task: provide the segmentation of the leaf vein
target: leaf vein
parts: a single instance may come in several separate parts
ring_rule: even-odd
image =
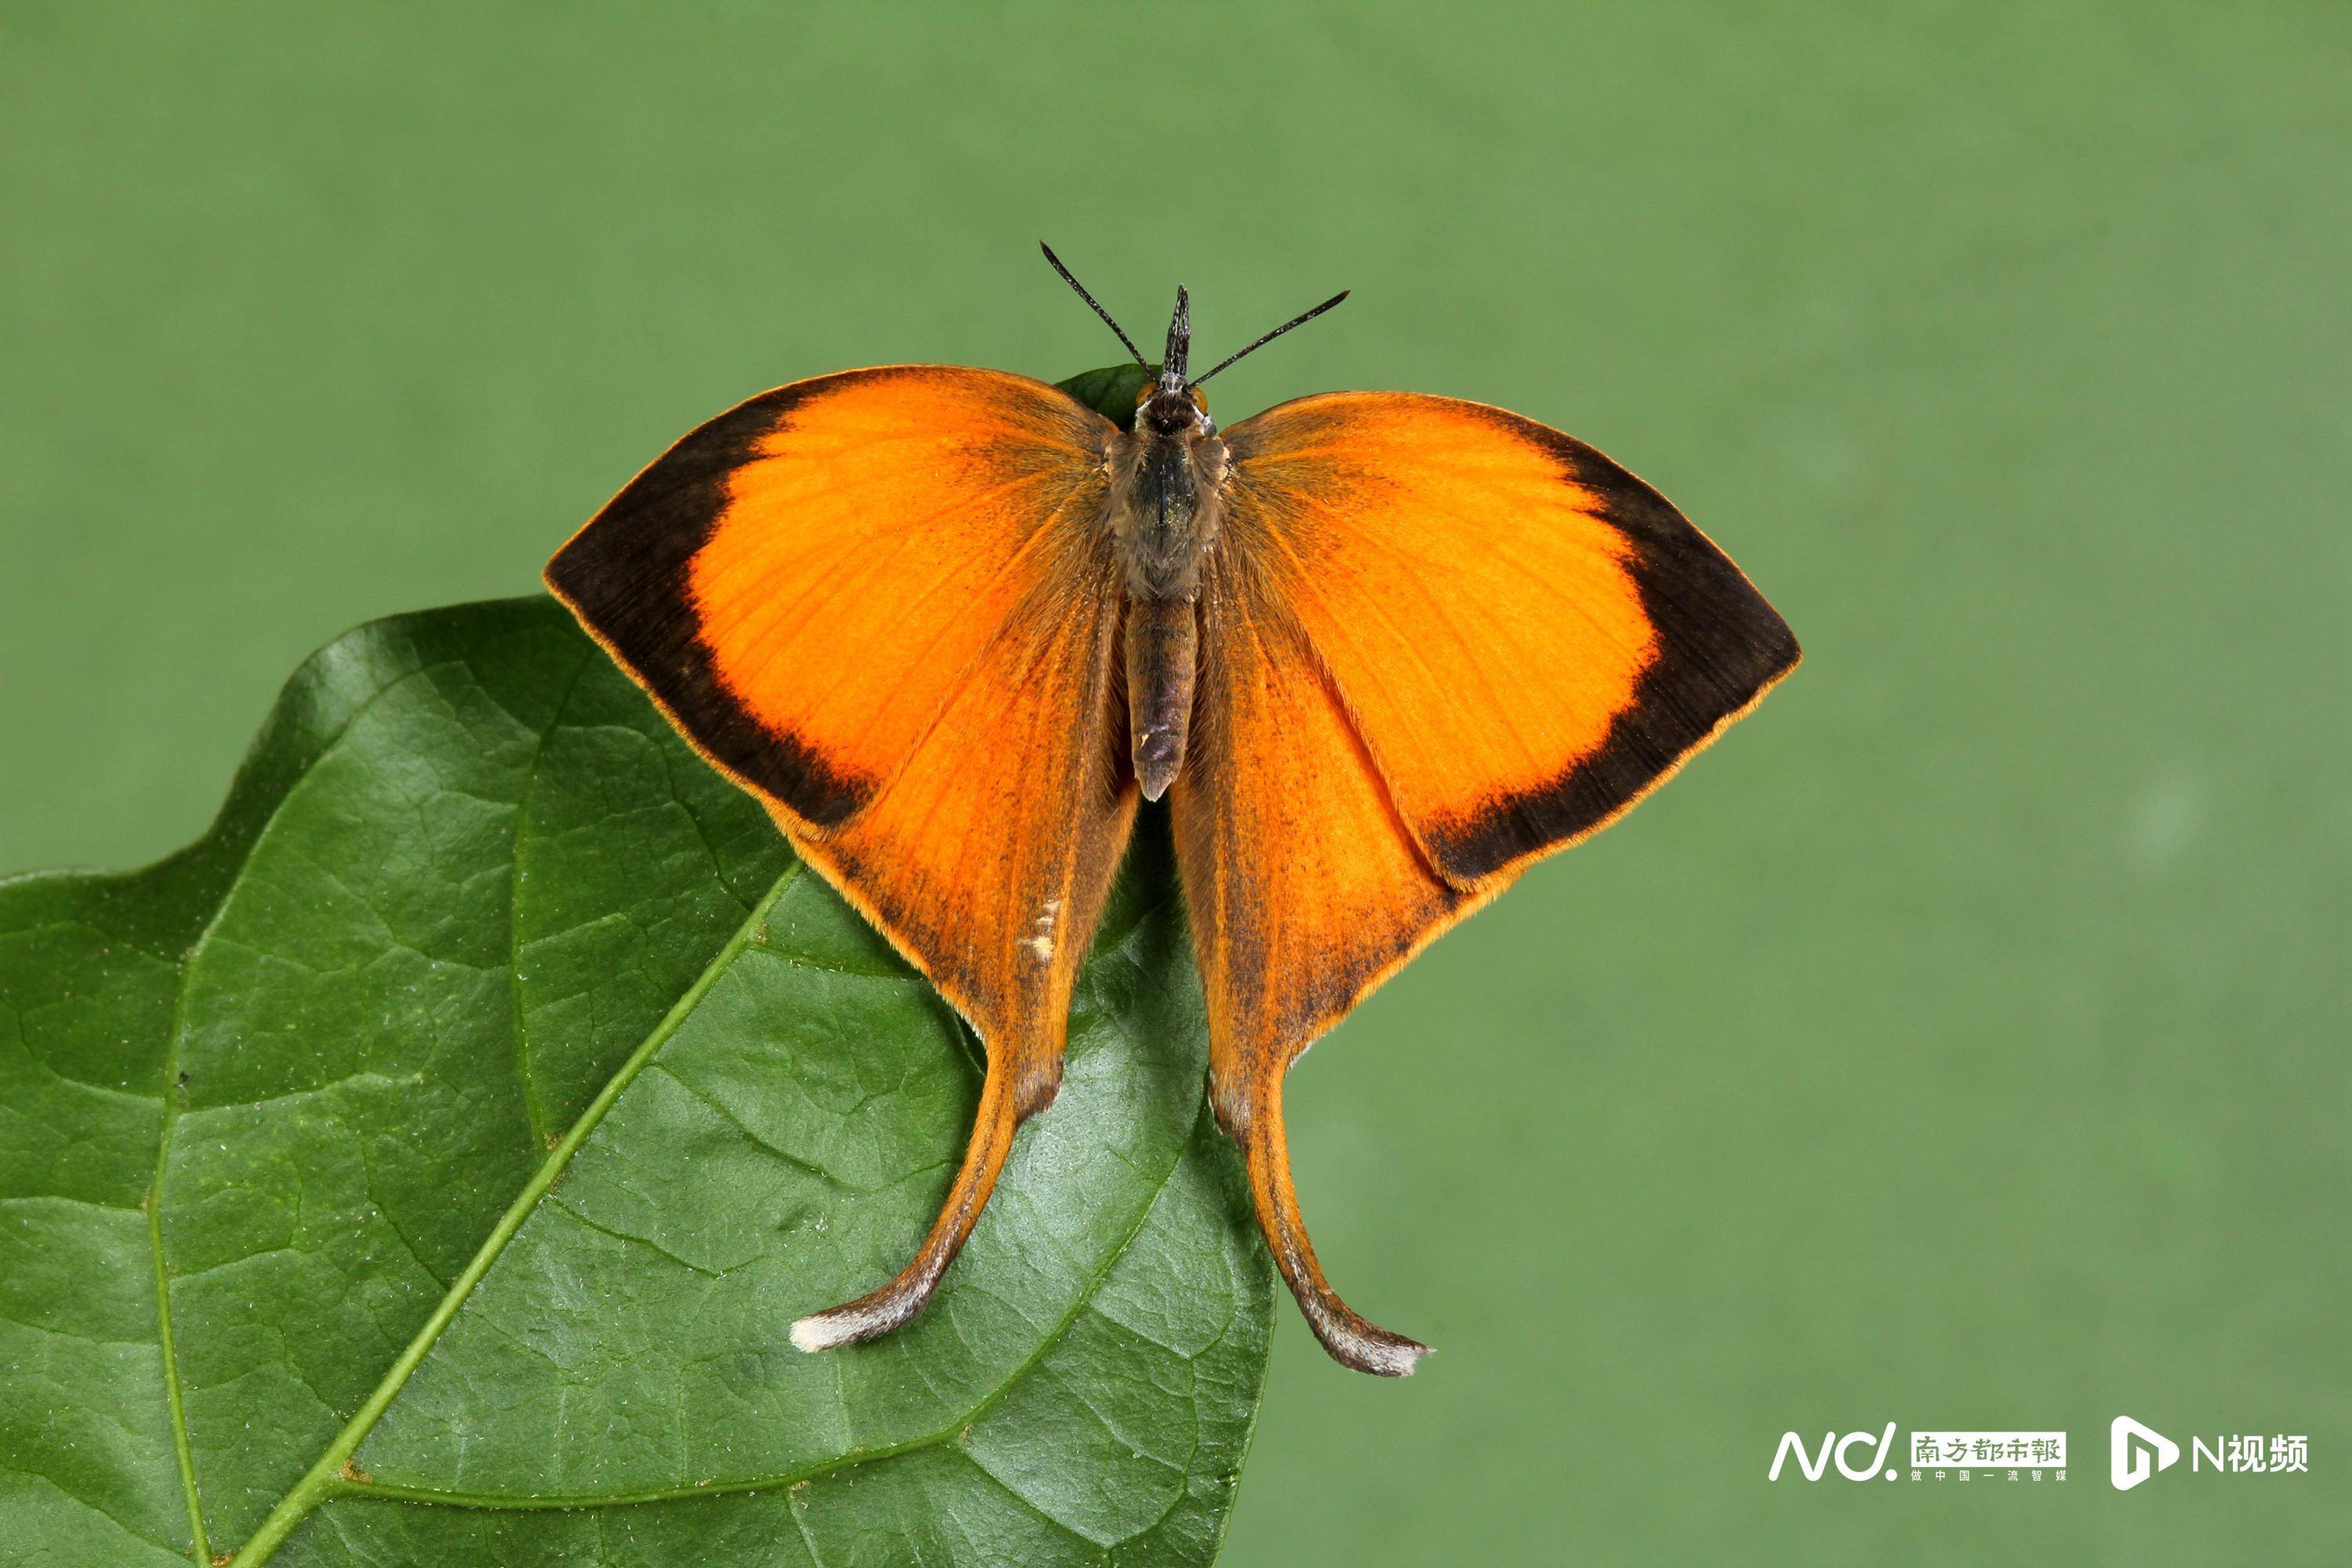
[[[881,1447],[843,1454],[772,1474],[622,1493],[470,1493],[373,1481],[351,1481],[331,1472],[320,1484],[310,1506],[326,1496],[372,1497],[423,1504],[493,1510],[577,1510],[628,1507],[772,1490],[940,1447],[956,1445],[1014,1389],[1035,1372],[1092,1301],[1157,1209],[1171,1180],[1198,1141],[1198,1132],[1178,1149],[1132,1222],[1089,1275],[1076,1300],[1033,1352],[966,1413],[932,1432]],[[236,1568],[245,1568],[246,1557],[241,1552]]]
[[[555,1178],[621,1095],[746,947],[757,924],[802,871],[796,860],[780,875],[771,889],[544,1159],[415,1337],[307,1474],[284,1496],[235,1556],[231,1568],[250,1568],[270,1557],[296,1526],[323,1500],[352,1488],[341,1476],[342,1467],[384,1412],[550,1188]]]

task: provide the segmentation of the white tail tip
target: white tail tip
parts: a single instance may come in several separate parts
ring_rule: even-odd
[[[824,1316],[814,1316],[796,1321],[790,1331],[791,1342],[800,1351],[812,1353],[836,1347],[849,1340],[855,1331],[850,1326],[829,1321]]]

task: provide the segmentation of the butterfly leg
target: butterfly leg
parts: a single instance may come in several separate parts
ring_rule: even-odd
[[[1409,1376],[1429,1347],[1374,1325],[1349,1308],[1328,1283],[1316,1258],[1304,1224],[1290,1172],[1282,1098],[1286,1061],[1258,1072],[1242,1097],[1218,1091],[1214,1097],[1220,1124],[1243,1148],[1254,1203],[1265,1237],[1311,1330],[1330,1354],[1344,1365],[1380,1376]]]
[[[1051,1087],[1015,1079],[1016,1066],[1003,1050],[991,1048],[973,1131],[963,1162],[936,1221],[910,1263],[890,1282],[854,1300],[797,1321],[791,1330],[791,1340],[800,1351],[814,1352],[877,1338],[906,1323],[927,1305],[946,1270],[970,1236],[992,1191],[1026,1111],[1040,1109],[1053,1098]]]

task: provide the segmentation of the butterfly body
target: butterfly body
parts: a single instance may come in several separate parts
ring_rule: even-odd
[[[1131,429],[1111,433],[1107,462],[1113,487],[1106,523],[1118,550],[1126,600],[1124,641],[1131,763],[1144,800],[1160,801],[1180,773],[1189,742],[1198,640],[1197,607],[1203,563],[1215,539],[1229,455],[1200,392],[1184,379],[1190,330],[1188,304],[1181,290],[1160,373],[1139,390]]]
[[[937,1221],[897,1279],[793,1326],[794,1343],[812,1351],[883,1334],[922,1308],[977,1219],[1024,1119],[1048,1106],[1058,1084],[1072,985],[1141,802],[1166,799],[1209,1014],[1212,1105],[1243,1151],[1267,1243],[1315,1332],[1343,1363],[1387,1375],[1410,1372],[1423,1348],[1361,1320],[1330,1289],[1308,1244],[1288,1167],[1281,1089],[1288,1065],[1412,954],[1503,890],[1527,866],[1612,822],[1750,707],[1798,661],[1794,637],[1734,565],[1653,489],[1583,444],[1501,409],[1411,394],[1334,394],[1295,400],[1220,431],[1186,366],[1190,315],[1181,291],[1166,353],[1123,421],[1029,378],[949,366],[901,366],[823,376],[760,396],[682,438],[555,554],[546,581],[704,755],[762,800],[804,861],[834,883],[969,1019],[989,1056],[972,1140]]]

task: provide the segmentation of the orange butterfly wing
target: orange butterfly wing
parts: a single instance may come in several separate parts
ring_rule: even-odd
[[[1014,375],[949,367],[898,367],[818,377],[755,398],[691,433],[631,483],[550,562],[546,582],[710,761],[762,798],[800,854],[857,906],[975,1026],[989,1058],[971,1148],[938,1222],[907,1271],[870,1296],[795,1325],[794,1341],[809,1349],[881,1334],[919,1310],[978,1217],[1020,1120],[1048,1103],[1058,1085],[1071,990],[1133,820],[1136,792],[1118,768],[1114,645],[1120,605],[1117,565],[1098,522],[1108,491],[1103,453],[1115,427],[1051,386]]]
[[[1608,824],[1746,710],[1799,660],[1793,635],[1738,568],[1659,494],[1591,447],[1526,418],[1485,405],[1413,394],[1341,394],[1306,398],[1272,409],[1228,432],[1234,473],[1228,525],[1235,545],[1264,556],[1271,590],[1297,615],[1413,832],[1448,880],[1466,887],[1510,872]]]
[[[1337,1357],[1370,1372],[1409,1373],[1423,1347],[1364,1322],[1330,1291],[1306,1241],[1283,1144],[1281,1079],[1297,1056],[1425,943],[1500,891],[1533,859],[1575,842],[1620,815],[1756,701],[1799,658],[1790,632],[1732,563],[1654,491],[1590,447],[1530,421],[1482,405],[1414,395],[1339,394],[1284,404],[1226,432],[1232,465],[1204,600],[1195,752],[1172,796],[1181,862],[1211,1013],[1213,1090],[1220,1118],[1244,1146],[1266,1236],[1311,1324]]]

